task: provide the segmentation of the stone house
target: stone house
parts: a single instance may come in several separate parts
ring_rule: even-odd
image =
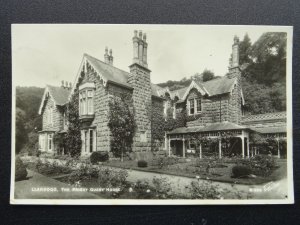
[[[147,58],[147,50],[148,46],[146,34],[134,30],[133,45],[133,60],[128,72],[114,67],[112,50],[105,49],[104,62],[84,53],[73,87],[69,85],[58,87],[46,86],[39,113],[43,116],[43,128],[40,134],[40,151],[53,152],[53,133],[58,132],[64,132],[67,128],[66,107],[73,95],[78,95],[79,103],[79,118],[81,126],[81,134],[82,146],[81,155],[88,155],[95,151],[111,151],[111,135],[108,125],[109,102],[114,98],[120,98],[125,95],[131,99],[131,106],[134,110],[134,117],[136,127],[131,150],[136,153],[154,151],[154,145],[158,145],[160,149],[166,150],[169,155],[178,155],[184,157],[188,154],[197,154],[202,158],[202,143],[194,144],[192,139],[197,133],[201,136],[218,140],[218,156],[223,157],[223,146],[221,134],[226,132],[237,139],[230,144],[235,153],[243,156],[250,156],[250,136],[250,132],[271,132],[263,129],[270,127],[265,122],[257,123],[262,125],[256,127],[254,121],[242,115],[244,102],[241,80],[241,72],[239,64],[239,40],[235,36],[232,48],[232,61],[228,72],[225,76],[205,82],[193,80],[189,86],[171,92],[168,88],[163,88],[151,83],[151,71],[148,67]],[[173,130],[164,130],[164,132],[157,133],[163,123],[169,119],[167,114],[171,111],[173,121],[179,121]],[[285,118],[282,118],[283,123],[278,125],[278,133],[285,133]],[[182,117],[186,121],[179,122]],[[268,121],[273,125],[272,119]]]

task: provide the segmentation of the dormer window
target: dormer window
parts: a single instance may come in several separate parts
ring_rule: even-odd
[[[188,109],[189,115],[194,115],[200,113],[202,111],[202,107],[201,98],[192,98],[194,99],[189,99],[188,101],[188,105],[189,111]]]
[[[94,93],[95,87],[94,83],[85,83],[79,87],[79,115],[93,115],[94,113]]]

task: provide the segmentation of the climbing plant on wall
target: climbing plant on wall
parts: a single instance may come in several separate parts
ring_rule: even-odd
[[[123,161],[124,152],[130,152],[133,140],[134,130],[135,132],[135,126],[133,110],[131,110],[130,105],[130,97],[126,95],[121,96],[123,97],[113,97],[109,102],[109,119],[108,126],[111,132],[111,150],[115,157],[120,157]]]
[[[80,129],[79,110],[79,97],[78,90],[76,89],[73,94],[67,108],[68,122],[69,120],[68,130],[65,137],[67,149],[66,150],[70,155],[74,157],[78,157],[80,155],[81,151],[81,133]]]

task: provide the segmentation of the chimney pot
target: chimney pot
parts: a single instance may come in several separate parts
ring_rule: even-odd
[[[61,87],[64,87],[64,80],[62,80],[61,83]]]
[[[137,37],[138,31],[136,30],[134,30],[134,37]]]
[[[110,50],[109,53],[110,51],[110,56],[112,56],[112,49],[110,49]]]
[[[140,29],[139,34],[139,38],[142,39],[142,31]]]
[[[143,35],[143,39],[146,43],[146,33],[144,33]]]

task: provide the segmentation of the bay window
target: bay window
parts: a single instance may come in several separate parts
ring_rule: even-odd
[[[94,113],[94,91],[95,87],[94,83],[85,83],[79,87],[79,115],[93,115]]]

